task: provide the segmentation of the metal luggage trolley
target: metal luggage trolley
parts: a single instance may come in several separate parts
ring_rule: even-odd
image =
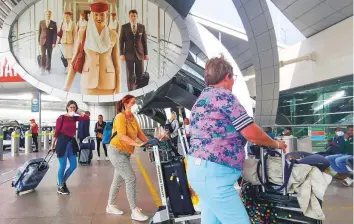
[[[196,214],[192,215],[183,216],[175,217],[169,211],[169,206],[167,202],[167,198],[162,170],[162,163],[167,163],[170,161],[165,161],[166,155],[161,161],[161,151],[157,144],[153,144],[152,150],[147,149],[147,152],[153,152],[155,161],[149,161],[155,163],[156,167],[158,182],[161,200],[162,204],[152,218],[148,222],[148,224],[177,223],[182,223],[186,224],[193,220],[201,220],[201,215],[197,211]],[[182,128],[178,130],[179,137],[183,150],[184,156],[186,156],[186,147],[189,148],[185,132]],[[147,144],[152,145],[148,142]]]

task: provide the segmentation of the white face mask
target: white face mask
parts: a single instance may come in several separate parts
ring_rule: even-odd
[[[342,131],[337,131],[336,134],[338,136],[343,136],[344,134],[344,132]]]
[[[131,107],[131,112],[134,113],[138,112],[138,106],[139,105],[135,104]]]
[[[76,112],[72,111],[67,114],[70,114],[68,115],[72,117],[76,114],[74,113]]]

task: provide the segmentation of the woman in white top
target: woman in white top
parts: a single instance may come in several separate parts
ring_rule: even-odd
[[[63,52],[64,56],[67,60],[69,64],[70,65],[72,57],[73,57],[73,52],[76,35],[76,30],[75,25],[72,20],[71,17],[71,12],[65,12],[64,19],[63,23],[61,28],[63,32],[62,37],[60,41],[63,47]]]

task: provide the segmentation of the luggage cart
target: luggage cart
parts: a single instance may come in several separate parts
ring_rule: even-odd
[[[186,224],[193,220],[200,220],[201,216],[199,212],[193,215],[174,217],[169,211],[169,206],[167,202],[167,198],[162,170],[162,164],[167,162],[161,161],[160,156],[160,151],[157,145],[153,145],[152,150],[146,150],[149,151],[153,151],[155,162],[157,175],[160,194],[162,204],[152,218],[148,222],[148,224],[177,223],[181,223]],[[182,128],[178,130],[180,140],[181,140],[184,156],[186,156],[186,152],[184,144],[186,144],[189,149],[185,132]]]

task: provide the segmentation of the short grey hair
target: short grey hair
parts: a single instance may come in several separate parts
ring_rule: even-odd
[[[220,56],[222,57],[215,57],[210,59],[207,63],[205,67],[204,76],[206,86],[213,85],[215,85],[221,82],[226,76],[227,75],[229,75],[229,77],[233,77],[233,68],[229,62],[225,59],[223,55]]]

